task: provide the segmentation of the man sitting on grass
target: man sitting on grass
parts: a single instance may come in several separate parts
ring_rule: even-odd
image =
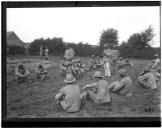
[[[79,74],[79,69],[77,65],[77,60],[72,60],[72,74],[75,75]]]
[[[156,75],[159,80],[160,78],[160,74],[161,68],[159,56],[158,54],[155,54],[155,59],[154,59],[152,64],[152,68]]]
[[[90,61],[89,70],[96,69],[96,60],[95,55],[92,55],[92,57]]]
[[[96,67],[100,67],[104,64],[103,63],[99,57],[98,55],[96,58]]]
[[[79,58],[77,61],[77,66],[81,74],[82,73],[85,71],[85,64],[84,66]]]
[[[151,71],[150,67],[144,67],[143,71],[140,73],[138,78],[137,79],[137,80],[140,84],[141,86],[148,89],[148,88],[151,89],[156,89],[157,87],[156,83],[156,79]]]
[[[119,57],[118,61],[117,62],[117,71],[122,68],[125,68],[125,62],[123,58],[124,57]]]
[[[39,64],[37,68],[36,67],[37,78],[43,80],[48,76],[46,76],[47,74],[47,70],[45,70],[42,64]]]
[[[160,65],[160,61],[159,56],[158,54],[153,55],[155,56],[155,60],[154,58],[152,67],[153,69],[157,69]]]
[[[16,78],[18,82],[23,82],[28,78],[29,74],[29,70],[26,68],[24,66],[21,62],[20,64],[19,62],[18,67],[15,68],[15,72]]]
[[[59,103],[65,111],[70,112],[75,112],[79,111],[81,104],[81,98],[79,86],[78,84],[74,84],[74,83],[76,80],[73,76],[72,74],[68,74],[67,73],[66,78],[64,81],[67,85],[61,89],[57,95],[56,94],[55,99],[58,105]]]
[[[133,66],[133,64],[130,59],[126,58],[125,61],[125,67],[130,68],[134,67]]]
[[[120,69],[119,70],[120,80],[118,81],[116,81],[112,83],[109,85],[109,89],[113,92],[119,93],[119,94],[123,96],[128,97],[132,96],[132,88],[133,84],[131,79],[130,76],[128,76],[126,69],[122,69],[124,68]]]
[[[103,80],[104,75],[103,77],[101,74],[101,72],[97,71],[96,71],[93,76],[94,77],[96,81],[94,83],[88,84],[84,87],[83,88],[86,92],[82,94],[82,98],[85,100],[87,99],[91,99],[96,105],[103,104],[109,104],[111,103],[111,99],[109,91],[108,84],[106,80]]]

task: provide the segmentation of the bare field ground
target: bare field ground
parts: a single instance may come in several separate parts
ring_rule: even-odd
[[[60,58],[50,56],[49,59],[53,65],[49,69],[49,76],[50,78],[42,82],[42,81],[36,79],[36,75],[34,71],[30,70],[31,74],[29,80],[24,83],[19,84],[15,81],[14,76],[14,68],[13,64],[7,64],[7,86],[6,84],[7,90],[7,118],[41,118],[64,117],[72,117],[70,118],[79,117],[160,117],[160,86],[159,84],[158,89],[154,90],[144,89],[136,82],[137,75],[142,69],[150,61],[144,60],[133,60],[134,65],[133,69],[129,69],[128,72],[132,79],[134,83],[133,90],[133,96],[130,98],[126,98],[116,95],[118,94],[111,93],[112,99],[112,104],[108,106],[101,106],[103,105],[96,106],[92,103],[89,100],[86,104],[82,106],[80,111],[76,113],[68,113],[62,110],[62,108],[56,104],[54,98],[56,94],[59,90],[61,88],[65,85],[63,81],[65,79],[60,76],[59,72],[59,68],[58,64],[61,62]],[[95,71],[91,71],[86,73],[78,79],[76,83],[78,83],[81,88],[88,83],[93,82],[92,75]],[[19,57],[15,59],[40,59],[36,56],[32,57]],[[108,81],[110,83],[118,78],[115,73]],[[83,63],[88,64],[90,58],[81,57]],[[148,107],[154,107],[154,112],[149,112],[144,109]],[[98,70],[103,70],[102,68]]]

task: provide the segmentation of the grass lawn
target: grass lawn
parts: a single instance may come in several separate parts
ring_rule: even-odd
[[[151,90],[142,88],[136,81],[137,75],[141,72],[142,68],[150,61],[144,60],[132,60],[134,64],[133,69],[129,69],[128,72],[132,79],[134,84],[133,89],[133,96],[129,98],[125,98],[117,95],[118,94],[111,93],[112,99],[112,104],[108,106],[101,106],[103,105],[95,106],[92,102],[88,102],[83,106],[82,106],[80,111],[76,113],[68,113],[64,111],[61,107],[56,104],[54,98],[56,94],[65,84],[63,81],[65,79],[60,76],[59,71],[59,65],[58,65],[61,61],[59,57],[54,57],[50,56],[49,61],[54,64],[49,69],[49,74],[50,78],[44,81],[37,80],[35,72],[32,70],[30,71],[31,73],[29,80],[27,82],[18,84],[15,80],[13,71],[14,67],[12,64],[7,64],[7,105],[7,118],[36,118],[69,117],[73,117],[71,118],[78,117],[160,117],[160,86],[155,90]],[[93,75],[94,71],[90,71],[83,76],[78,79],[76,83],[78,83],[81,88],[88,83],[93,82],[92,73]],[[19,57],[15,59],[40,59],[36,56],[32,57]],[[82,63],[88,64],[90,58],[81,57]],[[154,107],[154,112],[148,112],[144,109],[149,106]],[[110,83],[116,80],[117,76],[114,74],[108,82]],[[102,71],[104,69],[99,69]]]

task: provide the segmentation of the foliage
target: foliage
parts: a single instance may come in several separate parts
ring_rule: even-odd
[[[135,33],[130,36],[127,42],[122,42],[122,43],[119,47],[120,54],[125,57],[139,58],[146,59],[150,59],[154,57],[152,56],[156,53],[160,53],[160,48],[156,48],[156,49],[151,47],[152,44],[151,43],[152,40],[155,35],[153,32],[153,27],[152,29],[151,24],[147,29],[140,33]]]
[[[100,43],[99,41],[101,49],[103,48],[104,44],[108,44],[111,48],[113,45],[118,45],[118,30],[112,29],[114,28],[110,28],[106,30],[102,30],[104,31],[101,33],[100,39]]]
[[[65,49],[65,45],[66,41],[65,43],[62,38],[56,38],[56,37],[51,39],[49,38],[45,39],[41,38],[40,39],[36,39],[33,41],[31,43],[29,50],[31,55],[37,55],[39,54],[40,46],[42,45],[44,50],[46,46],[47,46],[49,50],[49,54],[51,54],[57,56],[63,56]],[[93,47],[87,43],[85,44],[84,44],[81,42],[77,44],[73,43],[70,43],[72,48],[74,49],[76,57],[77,56],[91,56],[92,54],[99,55],[100,50],[99,47]]]

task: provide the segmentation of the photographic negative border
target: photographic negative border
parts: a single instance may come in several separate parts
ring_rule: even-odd
[[[57,1],[53,2],[49,1],[34,2],[30,1],[31,2],[3,2],[1,3],[2,7],[2,28],[1,32],[2,42],[2,72],[2,119],[2,125],[3,127],[10,126],[16,126],[14,127],[23,126],[30,126],[32,127],[39,126],[43,127],[48,126],[80,126],[78,127],[85,126],[96,126],[94,127],[101,126],[160,126],[160,122],[161,118],[159,117],[131,117],[111,118],[113,117],[105,118],[29,118],[8,118],[6,117],[7,113],[6,91],[7,89],[6,84],[6,20],[7,22],[6,16],[6,12],[7,8],[34,8],[65,7],[119,7],[130,6],[128,7],[135,6],[159,6],[161,11],[160,3],[161,5],[160,1],[131,1],[133,2],[127,1],[69,1],[63,2]],[[161,12],[160,14],[160,20],[161,18]],[[160,27],[161,29],[161,25],[160,23]],[[160,34],[161,36],[161,32],[160,30]]]

